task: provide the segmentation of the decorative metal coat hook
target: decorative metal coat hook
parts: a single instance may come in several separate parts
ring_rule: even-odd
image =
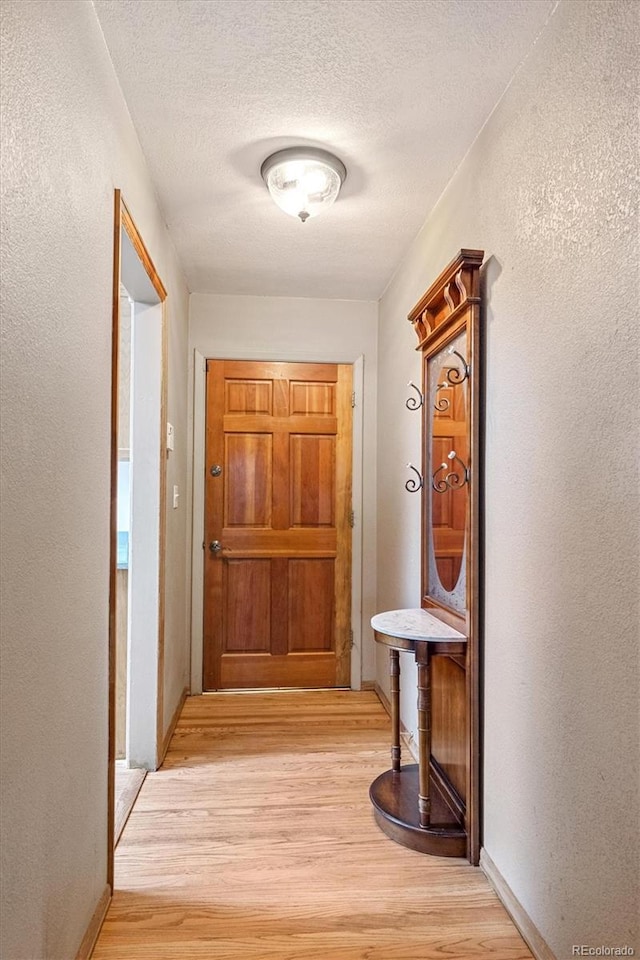
[[[470,364],[467,363],[463,355],[456,350],[451,352],[460,359],[462,366],[462,371],[457,367],[447,367],[446,377],[449,384],[455,385],[464,382],[470,375],[471,371]]]
[[[463,487],[470,480],[470,473],[469,469],[457,455],[454,449],[448,455],[449,465],[445,461],[437,468],[432,477],[432,489],[438,493],[444,493],[449,489],[455,490]],[[456,462],[461,466],[461,472],[448,469],[454,466]],[[443,471],[449,470],[444,476],[437,477]]]
[[[416,475],[417,479],[414,477],[410,477],[405,484],[405,488],[407,491],[412,493],[417,492],[423,487],[423,478],[421,474],[411,462],[407,463],[407,468],[411,469]]]
[[[462,354],[455,350],[451,352],[460,359],[462,365],[462,369],[455,366],[450,366],[446,368],[445,375],[446,379],[442,382],[437,384],[435,394],[434,409],[439,412],[445,412],[450,408],[451,402],[449,397],[445,396],[438,397],[439,391],[462,383],[470,377],[470,366],[466,361]]]
[[[448,389],[453,385],[445,380],[441,383],[437,384],[436,391],[436,398],[434,404],[434,409],[439,412],[444,412],[448,410],[450,406],[450,398],[445,396],[438,397],[439,390]]]
[[[424,401],[424,397],[418,386],[412,381],[408,381],[407,386],[411,387],[416,392],[417,396],[411,396],[406,400],[406,407],[410,410],[419,410],[423,405]]]

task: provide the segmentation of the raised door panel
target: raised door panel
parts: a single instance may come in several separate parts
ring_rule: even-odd
[[[225,382],[225,414],[251,414],[267,416],[273,413],[273,382],[269,380],[227,380]]]
[[[263,560],[241,559],[227,561],[225,565],[225,590],[224,633],[225,639],[223,653],[240,651],[251,652],[269,652],[271,644],[271,562],[267,559]]]
[[[336,408],[336,391],[335,384],[331,383],[305,382],[291,381],[290,386],[290,415],[335,416]]]
[[[271,526],[272,506],[272,438],[270,434],[233,434],[225,436],[224,490],[225,495],[224,512],[224,527],[240,526],[265,527]]]
[[[296,527],[308,526],[323,527],[335,525],[335,438],[331,436],[299,435],[291,435],[290,440],[290,478],[291,526]]]
[[[288,635],[290,652],[331,651],[334,647],[334,606],[335,562],[331,559],[294,559],[289,561],[288,583],[289,601]]]

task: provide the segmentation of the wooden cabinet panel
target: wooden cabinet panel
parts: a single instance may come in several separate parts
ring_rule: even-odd
[[[272,492],[271,467],[272,463],[272,440],[269,434],[233,434],[225,436],[225,457],[223,472],[227,479],[225,486],[225,504],[224,523],[225,527],[238,526],[258,526],[267,527],[271,524]]]
[[[466,801],[467,733],[466,683],[466,672],[462,666],[449,657],[443,656],[433,656],[431,662],[432,702],[431,716],[432,720],[432,755],[439,763],[462,799]]]
[[[290,439],[290,480],[291,526],[333,526],[335,521],[335,438],[331,436],[293,435]]]
[[[271,639],[271,562],[267,560],[229,560],[225,565],[226,589],[224,647],[224,652],[244,651],[265,652],[270,651]]]
[[[289,563],[288,581],[289,585],[289,616],[288,623],[289,651],[327,651],[334,648],[334,589],[335,567],[334,561],[330,559],[291,559]]]

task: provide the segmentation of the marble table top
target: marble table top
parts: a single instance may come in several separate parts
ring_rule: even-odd
[[[454,641],[458,642],[466,641],[467,637],[423,609],[415,608],[383,612],[376,615],[371,619],[371,625],[374,630],[389,636],[415,641]]]

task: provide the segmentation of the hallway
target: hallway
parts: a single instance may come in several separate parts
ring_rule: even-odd
[[[116,892],[94,954],[94,960],[360,960],[463,960],[486,957],[496,960],[523,960],[532,956],[482,873],[464,863],[424,857],[391,842],[374,825],[368,794],[369,782],[388,765],[389,720],[374,692],[314,691],[270,694],[218,694],[188,698],[161,771],[147,776],[116,852]]]

